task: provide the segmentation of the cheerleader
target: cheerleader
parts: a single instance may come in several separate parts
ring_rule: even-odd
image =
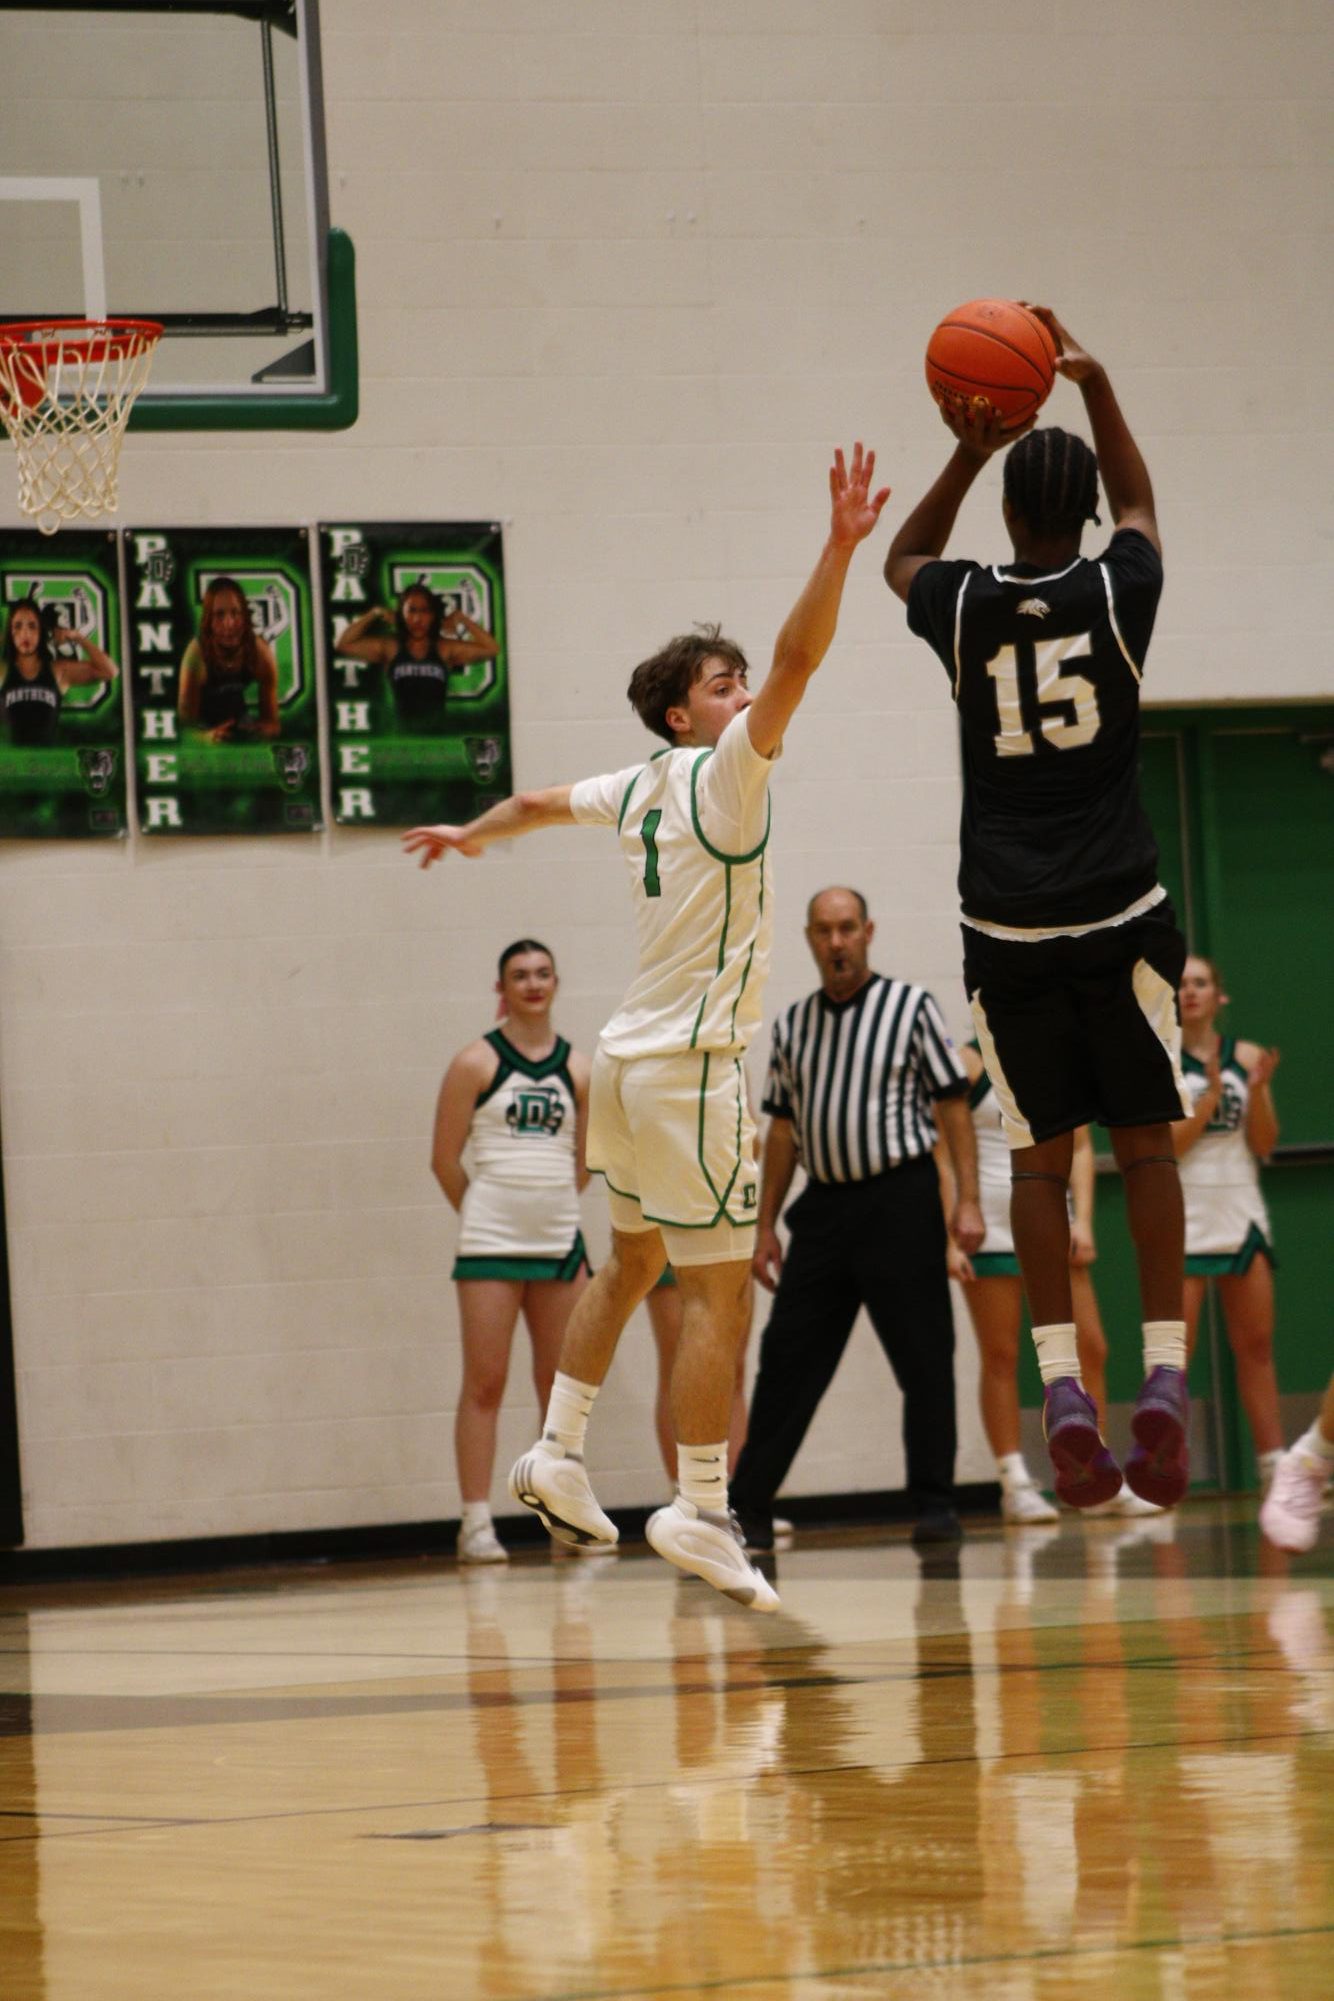
[[[546,1410],[566,1323],[590,1272],[580,1227],[578,1195],[589,1179],[584,1157],[589,1067],[554,1030],[550,1016],[558,984],[553,956],[543,944],[524,938],[507,947],[500,957],[497,986],[502,1008],[502,1024],[459,1052],[440,1086],[431,1165],[444,1194],[462,1218],[453,1278],[457,1286],[463,1342],[463,1378],[455,1426],[455,1447],[462,1506],[458,1553],[461,1563],[500,1562],[507,1558],[493,1526],[489,1504],[500,1406],[504,1395],[514,1328],[521,1310],[532,1342],[534,1380],[539,1411]],[[471,1173],[461,1164],[465,1146],[471,1146]]]
[[[1185,1082],[1194,1108],[1191,1116],[1172,1126],[1186,1211],[1185,1307],[1189,1353],[1193,1352],[1205,1290],[1211,1279],[1216,1283],[1228,1336],[1235,1357],[1238,1387],[1254,1441],[1263,1487],[1267,1487],[1284,1449],[1273,1357],[1274,1309],[1272,1230],[1259,1182],[1258,1163],[1269,1157],[1280,1130],[1269,1087],[1280,1053],[1219,1031],[1215,1020],[1227,1002],[1216,967],[1206,957],[1188,957],[1179,990]]]

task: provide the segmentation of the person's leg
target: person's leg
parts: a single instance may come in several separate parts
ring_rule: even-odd
[[[1020,1452],[1020,1411],[1017,1383],[1017,1373],[1022,1314],[1022,1280],[1017,1276],[1001,1274],[978,1277],[962,1289],[979,1349],[979,1408],[988,1442],[998,1465]]]
[[[1277,1547],[1296,1553],[1312,1549],[1318,1538],[1326,1488],[1334,1472],[1334,1377],[1330,1378],[1317,1419],[1280,1459],[1260,1511],[1260,1523],[1264,1533]]]
[[[492,1280],[457,1280],[463,1361],[463,1374],[453,1436],[461,1499],[461,1516],[458,1549],[460,1563],[503,1563],[506,1553],[493,1527],[490,1502],[499,1411],[505,1391],[513,1333],[523,1289],[522,1281]]]
[[[745,1442],[735,1465],[731,1485],[733,1505],[743,1521],[764,1544],[771,1532],[773,1501],[789,1471],[820,1402],[834,1376],[852,1330],[861,1299],[848,1267],[847,1244],[829,1208],[830,1198],[821,1194],[797,1215],[769,1317],[761,1337],[757,1372],[752,1391]]]
[[[1186,1354],[1188,1363],[1193,1357],[1197,1343],[1201,1314],[1209,1280],[1202,1275],[1188,1274],[1184,1277],[1183,1292],[1183,1309],[1186,1328]]]
[[[907,1491],[916,1518],[953,1524],[954,1468],[957,1439],[953,1362],[954,1324],[946,1270],[946,1231],[934,1162],[929,1159],[896,1169],[881,1186],[876,1207],[856,1234],[855,1271],[876,1335],[902,1391]]]
[[[1105,1423],[1107,1402],[1106,1383],[1107,1342],[1091,1273],[1087,1267],[1075,1266],[1071,1273],[1072,1303],[1081,1380],[1097,1411],[1100,1426]]]
[[[655,1431],[659,1449],[669,1481],[674,1483],[676,1475],[676,1448],[671,1416],[671,1379],[680,1337],[682,1310],[680,1290],[676,1285],[656,1285],[647,1295],[646,1304],[657,1357],[657,1382],[654,1411]]]
[[[980,1276],[962,1288],[979,1349],[979,1404],[985,1433],[996,1461],[1002,1492],[1002,1516],[1009,1522],[1055,1521],[1056,1513],[1034,1484],[1020,1447],[1020,1411],[1017,1376],[1022,1316],[1022,1280],[1016,1275],[997,1273]]]
[[[1226,1328],[1235,1359],[1239,1394],[1248,1420],[1263,1477],[1272,1477],[1274,1461],[1284,1448],[1273,1354],[1275,1313],[1272,1269],[1268,1257],[1257,1253],[1245,1273],[1220,1276],[1217,1282]]]
[[[1135,1444],[1125,1466],[1128,1485],[1144,1500],[1169,1509],[1183,1499],[1189,1480],[1184,1254],[1185,1232],[1184,1204],[1169,1124],[1112,1127],[1111,1139],[1124,1184],[1128,1222],[1135,1250],[1143,1320],[1144,1381],[1131,1424]]]
[[[613,1197],[612,1248],[605,1262],[582,1292],[571,1313],[561,1345],[557,1370],[539,1441],[510,1469],[509,1490],[513,1498],[537,1513],[555,1539],[573,1544],[616,1543],[619,1531],[596,1502],[583,1461],[584,1432],[592,1404],[608,1370],[625,1323],[661,1273],[666,1255],[659,1231],[626,1228],[637,1213],[633,1204]]]
[[[511,1344],[523,1290],[521,1281],[490,1279],[457,1281],[461,1329],[463,1373],[455,1424],[455,1451],[461,1498],[465,1504],[488,1502],[493,1472],[498,1416],[506,1385]]]
[[[533,1378],[539,1413],[545,1413],[549,1405],[554,1377],[559,1364],[564,1337],[575,1306],[591,1280],[586,1268],[571,1280],[530,1281],[523,1287],[523,1312],[532,1345]]]
[[[738,1363],[748,1330],[752,1299],[750,1260],[753,1232],[736,1233],[724,1222],[721,1233],[745,1237],[747,1256],[695,1262],[705,1246],[702,1240],[682,1253],[677,1240],[684,1232],[670,1232],[673,1266],[682,1300],[681,1325],[671,1383],[672,1424],[676,1442],[677,1496],[648,1518],[645,1536],[656,1553],[754,1611],[776,1611],[779,1598],[766,1578],[746,1558],[742,1534],[728,1507],[728,1430],[732,1415]]]

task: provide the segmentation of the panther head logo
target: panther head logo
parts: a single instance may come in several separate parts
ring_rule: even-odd
[[[503,752],[502,740],[497,737],[468,737],[464,739],[465,750],[471,771],[480,784],[488,782],[499,767]]]
[[[310,748],[303,744],[286,744],[278,743],[271,746],[274,765],[285,791],[292,792],[300,790],[311,763]]]
[[[87,791],[94,797],[101,797],[106,794],[116,773],[118,754],[114,748],[100,748],[80,747],[77,753],[79,770]]]

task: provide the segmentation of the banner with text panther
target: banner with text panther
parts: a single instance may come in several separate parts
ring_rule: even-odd
[[[334,818],[344,824],[399,826],[470,819],[512,790],[508,690],[507,634],[500,527],[493,523],[415,524],[364,523],[320,526]]]
[[[58,542],[36,530],[0,533],[0,837],[123,836],[127,825],[123,710],[120,674],[121,626],[116,540],[112,532],[64,532]]]
[[[130,663],[140,827],[144,833],[182,834],[312,832],[321,826],[316,681],[309,543],[305,529],[133,529],[125,531]]]

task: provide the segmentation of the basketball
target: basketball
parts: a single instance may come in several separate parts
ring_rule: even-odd
[[[932,335],[926,351],[926,378],[933,397],[943,407],[985,404],[1004,420],[1004,429],[1021,427],[1042,406],[1053,385],[1057,352],[1053,337],[1038,316],[1012,301],[980,298],[960,306],[939,323]]]

